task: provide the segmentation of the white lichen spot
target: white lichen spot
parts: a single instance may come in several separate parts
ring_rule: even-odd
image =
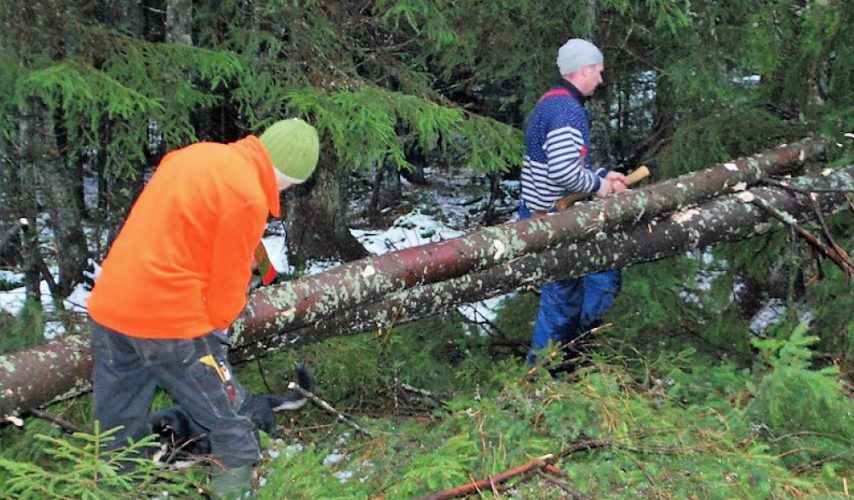
[[[818,201],[818,193],[810,193],[809,195],[812,200],[814,201]]]
[[[729,162],[731,163],[726,163],[723,165],[727,170],[734,171],[738,171],[738,168],[736,164]]]
[[[376,274],[376,270],[373,266],[369,264],[360,273],[363,278],[367,278]]]
[[[754,201],[755,197],[753,193],[749,191],[745,191],[736,195],[739,200],[744,203],[750,203]]]
[[[799,161],[803,161],[804,160],[806,156],[806,152],[802,149],[799,153]]]
[[[828,168],[821,170],[821,175],[823,176],[827,176],[831,174],[832,173],[832,169]]]
[[[732,188],[733,191],[743,191],[747,189],[747,183],[745,182],[740,182],[735,185]]]
[[[685,186],[683,183],[679,182],[677,182],[675,186],[678,188],[682,189],[686,187]]]
[[[504,254],[506,249],[504,244],[500,240],[496,239],[494,240],[493,241],[493,245],[496,250],[496,251],[494,255],[494,260],[499,260],[503,254]]]
[[[670,218],[673,222],[682,223],[686,222],[690,220],[695,216],[700,214],[700,211],[695,208],[691,208],[678,212],[674,213]]]

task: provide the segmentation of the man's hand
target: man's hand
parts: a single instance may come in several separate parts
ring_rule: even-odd
[[[611,183],[611,192],[619,192],[623,191],[627,189],[627,185],[626,176],[623,174],[615,171],[611,171],[604,177]]]
[[[600,185],[599,189],[595,193],[597,197],[603,198],[612,192],[613,188],[611,183],[607,178],[599,178]]]

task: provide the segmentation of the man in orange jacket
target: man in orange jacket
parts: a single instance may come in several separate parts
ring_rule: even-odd
[[[147,417],[156,386],[162,386],[209,434],[212,450],[226,468],[214,470],[211,484],[216,494],[228,496],[250,486],[252,469],[261,456],[251,421],[239,412],[247,393],[235,379],[226,356],[228,340],[225,332],[243,309],[255,251],[264,231],[268,215],[280,217],[279,192],[308,179],[315,169],[319,153],[318,132],[302,120],[292,119],[275,122],[260,137],[250,136],[229,144],[197,143],[166,155],[132,208],[104,263],[87,305],[92,321],[93,376],[95,415],[103,431],[122,425],[113,446],[119,447],[148,434]]]

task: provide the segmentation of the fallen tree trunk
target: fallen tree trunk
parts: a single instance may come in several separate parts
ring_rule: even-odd
[[[69,337],[19,353],[0,357],[0,416],[14,414],[40,406],[60,396],[68,396],[84,391],[91,368],[91,356],[88,349],[88,334],[77,337]],[[355,325],[383,321],[383,305],[372,307],[380,312],[372,316],[368,313],[354,313],[357,319],[340,322],[337,327],[324,327],[333,323],[322,323],[337,315],[347,315],[347,311],[371,302],[381,301],[386,296],[368,292],[357,300],[350,297],[342,303],[356,304],[345,308],[338,300],[339,294],[329,292],[325,297],[332,303],[326,307],[317,307],[312,316],[317,325],[304,327],[306,316],[277,330],[271,327],[277,320],[273,318],[255,330],[247,330],[245,323],[243,334],[237,337],[245,340],[233,359],[239,360],[241,356],[254,356],[268,349],[266,338],[273,339],[273,347],[288,347],[317,341],[352,329]],[[519,227],[506,231],[511,233],[520,227],[536,235],[540,240],[539,246],[530,247],[543,249],[542,241],[553,241],[555,227],[578,227],[585,230],[589,222],[599,233],[606,226],[605,221],[589,214],[602,212],[620,214],[627,220],[632,207],[669,206],[654,186],[643,190],[654,202],[646,204],[634,193],[623,193],[627,196],[593,202],[564,213],[531,221],[505,224]],[[499,294],[502,287],[476,283],[488,278],[496,282],[509,279],[499,269],[488,269],[454,278],[463,283],[475,283],[457,301],[436,299],[443,286],[452,288],[458,284],[436,284],[433,297],[422,295],[430,289],[421,289],[417,292],[422,294],[417,299],[425,311],[438,311],[453,303],[480,300],[486,294]],[[501,260],[511,271],[515,265],[527,265],[530,269],[527,275],[539,281],[548,277],[546,273],[537,276],[538,261],[523,261],[525,254],[514,251],[515,259]],[[716,178],[715,183],[730,186],[727,181],[718,179],[722,171],[742,171],[735,165],[713,167],[713,173],[704,171],[694,175]],[[665,192],[675,190],[681,193],[678,198],[685,199],[685,183],[665,182],[663,186]],[[315,283],[324,283],[322,278],[311,276],[288,283],[292,290],[305,288],[298,284],[305,280]],[[793,150],[785,149],[785,156],[793,162],[806,155],[799,146]],[[272,309],[270,313],[282,317],[293,317],[295,313],[286,309],[287,303],[281,303],[284,311]],[[314,292],[306,288],[307,296],[324,296],[331,284],[327,283]],[[256,294],[251,302],[257,314],[258,296],[269,298],[270,294]],[[422,256],[430,253],[429,249],[437,245],[426,245],[419,250]],[[409,317],[423,316],[429,312],[415,314],[416,309],[410,309]],[[500,233],[501,229],[492,228],[479,233]],[[608,253],[604,246],[588,253]],[[578,243],[566,242],[567,249],[577,247]],[[273,306],[267,301],[261,300],[267,308]],[[580,231],[581,235],[590,236],[589,231]],[[635,261],[628,261],[618,265],[627,265]],[[752,171],[756,166],[744,168]],[[536,234],[547,230],[549,234]],[[495,262],[496,256],[492,254],[491,259]],[[493,253],[499,253],[493,246]],[[278,332],[288,332],[278,336]],[[752,164],[754,160],[745,160]],[[615,241],[619,238],[608,238]]]
[[[812,213],[811,204],[786,189],[761,187],[740,194],[717,198],[637,227],[616,229],[577,243],[566,243],[536,254],[528,254],[505,264],[442,282],[415,287],[391,295],[381,301],[344,311],[302,328],[283,332],[266,340],[239,346],[234,353],[237,359],[247,359],[263,355],[265,351],[276,351],[316,342],[320,340],[389,326],[438,313],[459,305],[497,296],[530,285],[579,276],[606,269],[626,267],[633,264],[656,260],[718,243],[737,241],[769,231],[772,227],[773,216],[753,203],[747,203],[741,199],[748,193],[796,219],[809,218]],[[835,194],[824,194],[817,197],[824,211],[831,212],[845,206],[844,191],[854,191],[854,165],[828,175],[812,174],[793,180],[790,184],[801,191],[839,191]]]
[[[348,263],[326,272],[260,290],[251,299],[241,316],[232,327],[232,339],[236,345],[256,342],[284,331],[293,330],[362,304],[374,302],[388,294],[423,284],[440,282],[513,260],[525,254],[541,251],[565,241],[578,240],[603,229],[641,220],[754,184],[763,178],[790,170],[793,164],[824,152],[825,142],[814,139],[806,139],[756,156],[718,165],[645,188],[623,192],[595,203],[584,204],[555,216],[508,223],[474,232],[445,242],[420,246]]]

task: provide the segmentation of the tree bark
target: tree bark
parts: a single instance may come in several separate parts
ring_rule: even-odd
[[[349,210],[345,203],[341,179],[342,174],[334,162],[334,155],[321,155],[318,166],[312,178],[304,184],[293,187],[284,196],[284,215],[288,244],[288,256],[290,264],[303,267],[310,259],[349,261],[367,256],[368,252],[364,248],[349,231],[345,217]]]
[[[20,217],[15,201],[20,199],[17,187],[18,186],[15,165],[12,159],[13,155],[9,143],[5,138],[4,134],[0,134],[0,237],[2,241],[0,245],[0,267],[9,268],[18,264],[20,255],[18,244],[20,238],[19,223],[17,222]]]
[[[392,325],[442,312],[456,306],[501,295],[523,287],[664,258],[718,243],[737,241],[767,232],[774,227],[771,223],[775,218],[754,204],[742,201],[739,195],[729,195],[709,200],[702,204],[632,227],[617,228],[613,231],[599,232],[590,239],[563,243],[544,251],[525,255],[500,265],[445,281],[413,287],[390,295],[374,303],[364,304],[320,319],[306,326],[295,329],[286,329],[276,335],[240,346],[233,351],[236,359],[245,360],[261,355],[266,351],[284,350],[332,337],[353,334],[379,327],[387,328]],[[809,202],[780,188],[760,187],[749,191],[754,196],[795,217],[809,218],[812,214]],[[854,191],[854,165],[825,177],[820,174],[810,174],[796,180],[793,185],[807,189]],[[822,197],[823,209],[829,212],[844,206],[845,200],[841,193]]]
[[[296,328],[361,304],[375,302],[387,294],[427,283],[444,281],[515,259],[524,254],[538,252],[562,242],[581,239],[604,228],[633,223],[725,193],[741,186],[754,184],[764,177],[791,170],[794,163],[816,155],[826,147],[822,141],[809,139],[755,156],[719,165],[645,188],[623,192],[605,199],[582,204],[566,212],[527,221],[518,221],[492,227],[444,242],[410,248],[341,265],[329,271],[270,287],[254,294],[240,318],[232,325],[232,337],[237,345]]]
[[[230,354],[235,361],[257,356],[268,350],[294,347],[353,332],[376,325],[428,315],[460,303],[478,300],[514,289],[523,284],[582,274],[609,267],[622,267],[679,253],[685,249],[738,239],[770,229],[767,213],[751,204],[740,203],[737,197],[728,196],[680,211],[669,217],[638,225],[629,224],[608,234],[581,241],[566,241],[561,245],[530,255],[522,254],[497,266],[450,280],[410,289],[386,299],[382,297],[362,301],[345,310],[328,307],[320,314],[316,314],[311,325],[283,327],[270,333],[261,322],[257,330],[243,331],[244,342]],[[91,369],[91,355],[88,349],[88,334],[63,339],[19,353],[0,357],[0,416],[17,413],[39,406],[60,396],[69,396],[83,390]],[[757,188],[752,193],[796,217],[812,214],[810,203],[803,203],[790,193],[779,188]],[[854,166],[833,172],[826,180],[833,189],[854,189]],[[842,195],[821,195],[831,201],[844,199]],[[809,180],[814,186],[816,176],[812,175]],[[289,316],[287,309],[278,316]],[[286,302],[281,308],[293,308]],[[253,295],[256,302],[261,293]]]
[[[189,46],[193,45],[192,38],[192,0],[168,0],[166,11],[166,42]]]
[[[29,115],[32,119],[32,132],[23,146],[24,159],[31,164],[38,180],[38,187],[43,196],[49,216],[48,223],[55,237],[56,247],[53,251],[59,270],[56,282],[57,299],[62,299],[70,293],[74,284],[80,281],[89,256],[87,241],[82,224],[83,215],[76,194],[77,183],[83,181],[75,177],[75,171],[64,164],[64,155],[60,154],[54,119],[47,108],[40,102],[32,100],[29,104]]]

